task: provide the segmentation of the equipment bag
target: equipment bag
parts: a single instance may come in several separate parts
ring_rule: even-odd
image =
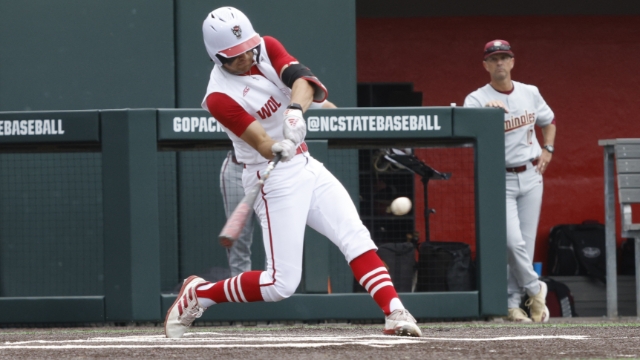
[[[379,245],[377,253],[387,268],[394,286],[398,292],[412,292],[413,281],[415,270],[415,247],[413,243],[409,242],[403,242],[401,243],[384,243]]]
[[[551,229],[549,241],[548,264],[550,270],[549,274],[561,276],[572,275],[583,275],[590,276],[605,282],[606,274],[605,233],[604,225],[593,221],[586,221],[581,224],[568,224],[555,226]]]
[[[547,277],[543,277],[539,279],[547,284],[548,290],[546,301],[546,305],[549,310],[550,317],[574,317],[578,316],[575,309],[574,299],[569,288],[566,284]]]
[[[619,265],[619,275],[635,275],[636,270],[635,267],[635,238],[628,238],[622,243],[620,248]]]
[[[426,292],[441,291],[470,291],[475,289],[475,268],[472,261],[470,247],[467,243],[453,242],[437,242],[429,241],[423,243],[419,246],[418,277],[416,291]]]

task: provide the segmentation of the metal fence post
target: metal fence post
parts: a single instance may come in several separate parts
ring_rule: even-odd
[[[605,215],[605,228],[606,268],[606,278],[607,282],[606,287],[607,295],[607,316],[610,318],[618,317],[617,273],[616,259],[615,196],[614,148],[614,145],[604,145],[604,161]]]

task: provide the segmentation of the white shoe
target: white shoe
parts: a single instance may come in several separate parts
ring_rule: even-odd
[[[189,276],[184,282],[176,299],[168,311],[166,316],[164,325],[165,329],[165,334],[167,338],[180,338],[188,329],[196,318],[199,318],[206,309],[200,306],[198,302],[195,289],[199,285],[207,282],[203,279],[196,276]]]
[[[519,308],[509,308],[508,311],[508,315],[506,319],[509,321],[524,323],[531,323],[532,321],[527,315],[525,311],[523,309]]]
[[[546,305],[546,298],[548,290],[545,282],[540,281],[540,291],[535,295],[529,297],[525,304],[530,309],[531,319],[535,322],[549,322],[549,311]]]
[[[417,326],[416,321],[410,313],[405,309],[397,309],[387,316],[386,315],[385,326],[383,332],[384,334],[389,335],[405,336],[422,337],[421,329]]]

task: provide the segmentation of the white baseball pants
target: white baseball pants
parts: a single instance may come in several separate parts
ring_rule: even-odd
[[[305,152],[295,156],[290,162],[280,162],[272,172],[253,208],[260,219],[267,262],[267,270],[263,272],[260,279],[261,293],[265,301],[279,301],[292,295],[300,282],[302,271],[304,232],[306,224],[325,236],[339,248],[348,262],[369,250],[377,250],[367,228],[363,225],[353,201],[344,187],[322,164]],[[255,184],[268,164],[247,165],[243,174],[243,183],[246,191]]]
[[[540,287],[537,273],[534,271],[532,262],[534,254],[536,235],[542,201],[543,187],[543,177],[535,170],[535,165],[528,163],[527,170],[520,173],[506,173],[506,180],[507,243],[508,267],[508,308],[518,308],[526,291],[530,296],[539,293]]]

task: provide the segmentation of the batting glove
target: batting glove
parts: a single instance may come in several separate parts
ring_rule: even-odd
[[[272,145],[271,149],[274,155],[278,153],[282,155],[281,161],[284,162],[290,161],[296,154],[296,150],[297,146],[290,139],[286,139]]]
[[[284,113],[284,121],[283,134],[285,138],[293,141],[296,145],[300,145],[303,141],[306,135],[307,128],[304,120],[303,115],[301,110],[297,109],[287,108]]]

